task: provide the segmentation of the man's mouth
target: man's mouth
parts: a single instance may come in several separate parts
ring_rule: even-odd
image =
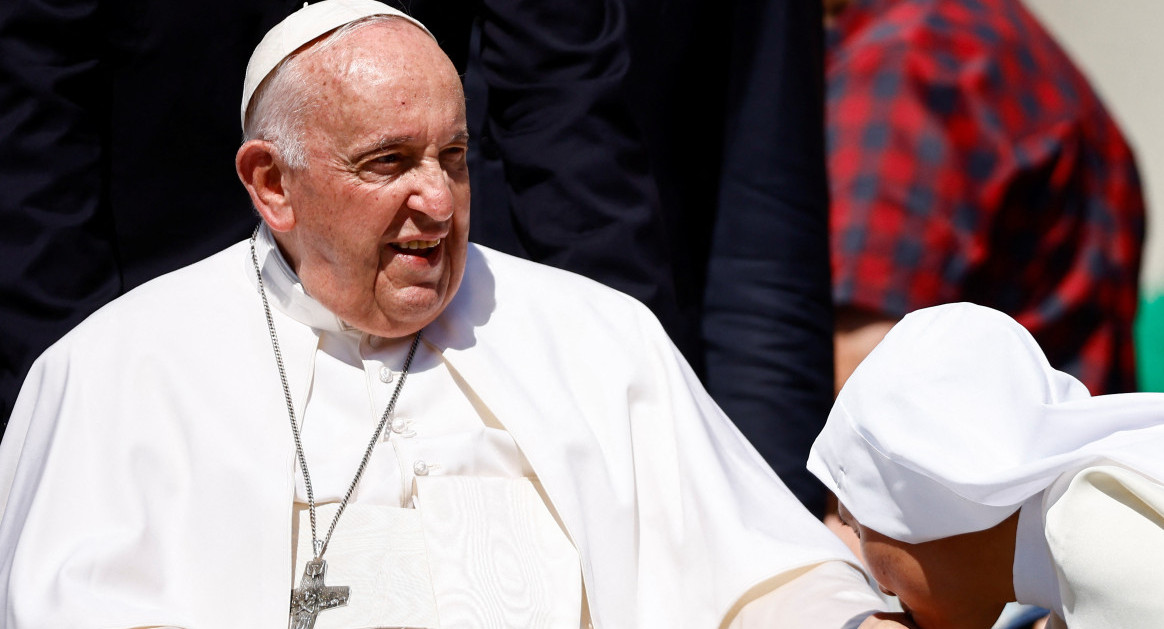
[[[433,240],[414,240],[397,243],[390,243],[392,248],[402,253],[410,255],[425,256],[429,255],[442,241],[440,238]]]

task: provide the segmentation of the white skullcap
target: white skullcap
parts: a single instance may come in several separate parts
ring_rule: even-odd
[[[1052,368],[1034,339],[1022,326],[1003,313],[971,304],[952,304],[921,310],[905,317],[861,364],[846,383],[810,453],[808,468],[830,489],[862,525],[902,542],[917,543],[990,528],[1010,516],[1029,498],[1047,489],[1058,477],[1096,464],[1112,462],[1164,481],[1164,394],[1144,393],[1092,397],[1078,380]]]
[[[244,125],[248,107],[256,89],[279,63],[306,44],[327,33],[349,23],[375,15],[389,15],[403,18],[431,35],[427,28],[417,20],[398,10],[375,0],[324,0],[317,3],[305,6],[286,18],[267,33],[251,55],[245,75],[241,108],[241,118]]]

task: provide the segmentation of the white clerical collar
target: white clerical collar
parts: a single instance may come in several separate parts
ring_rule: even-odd
[[[1041,492],[1029,498],[1020,508],[1017,527],[1013,574],[1015,595],[1018,602],[1046,608],[1061,616],[1063,607],[1058,585],[1058,578],[1046,538],[1045,532],[1043,504],[1045,492]]]
[[[349,331],[354,329],[307,293],[296,273],[290,266],[279,249],[267,225],[262,223],[257,234],[255,248],[264,283],[272,305],[288,316],[303,324],[316,329],[335,332]]]

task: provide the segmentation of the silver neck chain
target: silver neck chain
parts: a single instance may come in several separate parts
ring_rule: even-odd
[[[317,537],[316,510],[312,485],[303,449],[299,427],[295,417],[294,408],[270,307],[256,253],[255,243],[258,232],[257,227],[250,240],[250,251],[276,363],[282,386],[300,469],[304,478],[309,508],[314,558],[321,559],[326,550],[336,526],[363,474],[373,451],[393,411],[407,376],[421,337],[420,330],[415,334],[395,388],[368,445],[352,480],[332,520],[326,536],[322,541]]]

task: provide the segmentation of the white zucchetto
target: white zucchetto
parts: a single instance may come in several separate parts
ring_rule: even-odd
[[[324,0],[303,7],[286,18],[267,33],[252,53],[245,74],[240,116],[245,126],[246,113],[254,93],[265,78],[286,58],[313,40],[349,23],[376,15],[389,15],[404,19],[432,35],[420,21],[396,9],[375,0]]]
[[[991,528],[1015,512],[1024,501],[1048,488],[1059,477],[1099,463],[1117,463],[1160,481],[1164,478],[1164,394],[1142,393],[1091,397],[1084,385],[1070,375],[1053,369],[1032,336],[1009,316],[989,308],[963,303],[928,308],[905,316],[859,366],[840,392],[823,430],[813,445],[808,465],[862,525],[901,542],[916,543]]]

